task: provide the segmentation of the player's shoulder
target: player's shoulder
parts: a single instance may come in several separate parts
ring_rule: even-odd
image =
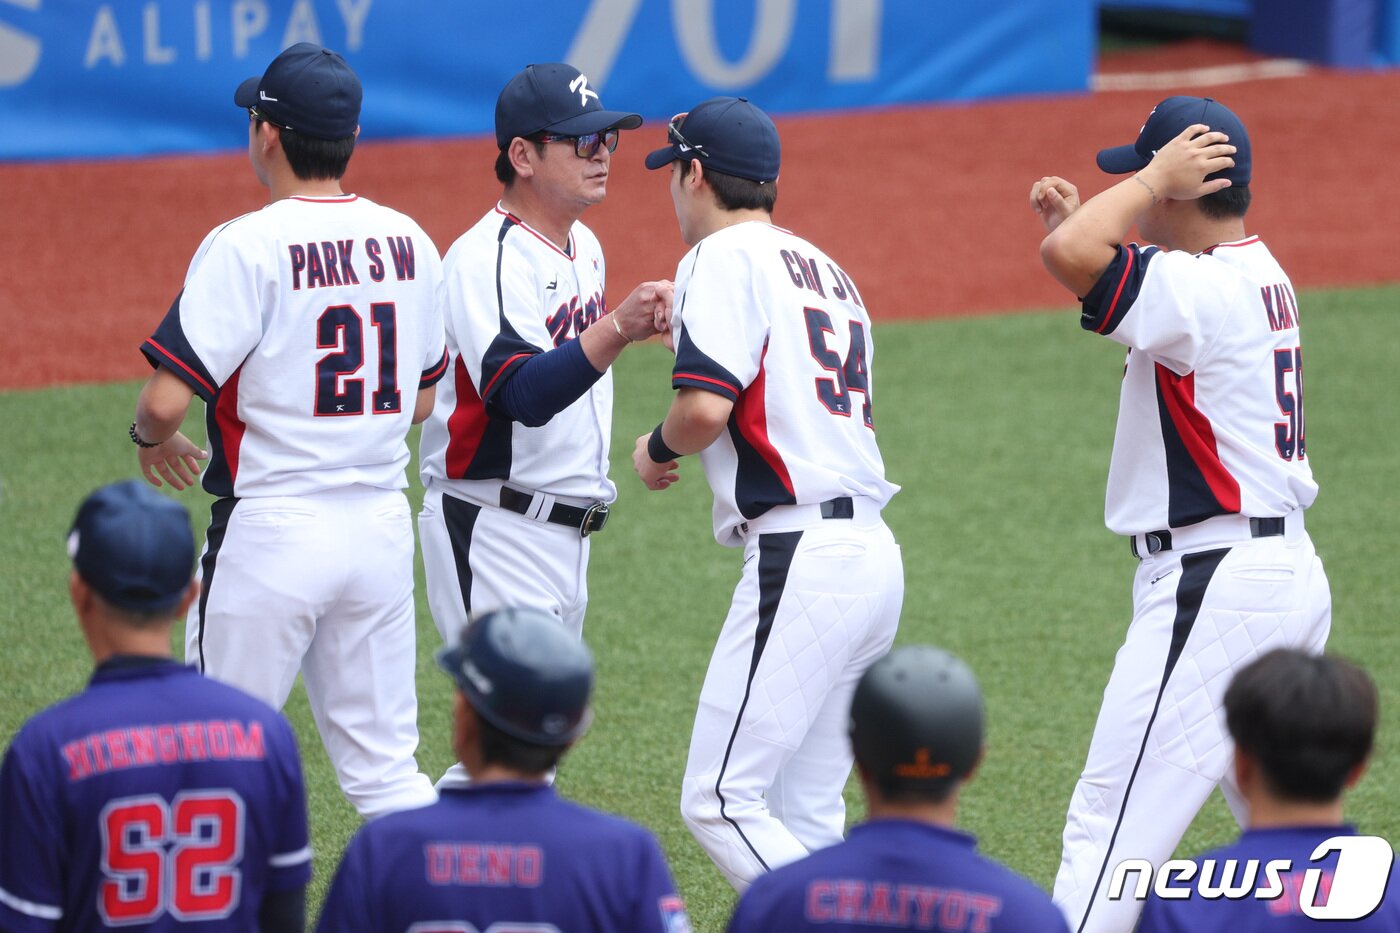
[[[589,840],[610,841],[617,844],[655,846],[655,838],[649,830],[623,817],[592,808],[555,796],[549,805],[553,812],[551,816],[562,824],[586,832]]]

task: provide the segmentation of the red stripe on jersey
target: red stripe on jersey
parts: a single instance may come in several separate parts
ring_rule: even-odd
[[[215,394],[216,389],[204,379],[195,371],[179,359],[172,353],[152,338],[148,338],[146,343],[155,349],[166,359],[185,372],[200,385],[211,395]]]
[[[1160,393],[1178,435],[1216,500],[1226,513],[1239,513],[1241,506],[1240,485],[1221,461],[1210,420],[1194,405],[1194,372],[1180,377],[1159,363],[1155,367]]]
[[[521,220],[518,216],[504,210],[498,205],[495,211],[507,217],[524,231],[530,234],[559,254],[574,261],[576,250],[572,249],[573,240],[571,231],[569,235],[569,249],[562,249],[552,241]]]
[[[1105,314],[1102,322],[1096,332],[1102,334],[1109,323],[1113,318],[1113,313],[1132,271],[1136,253],[1131,249],[1127,249],[1127,261],[1124,265],[1124,269],[1113,298]]]
[[[219,427],[223,448],[223,455],[228,467],[231,488],[235,488],[242,439],[246,430],[246,425],[238,415],[238,386],[241,374],[241,366],[225,383],[218,395],[215,411],[215,419]]]
[[[692,380],[709,383],[723,388],[736,397],[740,395],[742,391],[741,387],[735,385],[725,381],[694,373],[682,372],[678,372],[673,375],[673,379],[683,379]]]
[[[449,478],[459,478],[464,477],[479,449],[488,421],[484,406],[460,357],[457,358],[454,370],[454,382],[456,390],[456,405],[448,420],[448,441],[446,451],[446,473]]]
[[[519,359],[531,356],[532,354],[528,352],[520,352],[511,356],[498,368],[496,373],[487,385],[484,394],[490,394],[493,387],[503,373],[505,373],[512,363]],[[475,395],[474,388],[472,393]],[[459,357],[459,366],[461,365]]]
[[[1203,254],[1210,255],[1215,249],[1247,246],[1259,242],[1258,234],[1240,241],[1227,243],[1217,244],[1210,247],[1203,251]]]
[[[734,410],[736,421],[741,434],[769,466],[789,494],[795,496],[793,484],[785,463],[768,436],[765,395],[766,373],[764,365],[768,348],[765,344],[756,378],[741,394]]]
[[[443,355],[436,365],[422,373],[420,379],[420,388],[426,387],[439,377],[446,369],[448,362],[448,354],[445,349]]]

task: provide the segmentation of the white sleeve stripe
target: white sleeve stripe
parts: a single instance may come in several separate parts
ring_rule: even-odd
[[[33,903],[16,896],[0,887],[0,903],[20,913],[36,918],[48,920],[58,920],[62,918],[63,914],[61,907]]]
[[[277,854],[270,857],[269,862],[270,867],[285,867],[309,861],[312,857],[312,850],[309,846],[293,852],[282,854]]]

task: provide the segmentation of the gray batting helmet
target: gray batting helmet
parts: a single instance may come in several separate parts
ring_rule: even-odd
[[[503,732],[524,742],[546,746],[566,746],[583,733],[589,722],[588,702],[593,682],[593,660],[587,646],[567,631],[558,619],[543,610],[526,608],[506,608],[482,615],[463,628],[458,644],[440,649],[436,655],[439,666],[450,675],[476,713]]]
[[[983,743],[983,702],[979,686],[968,665],[949,653],[933,646],[923,645],[898,648],[871,666],[861,678],[854,693],[850,716],[850,733],[855,757],[884,793],[940,793],[967,776],[977,762]]]

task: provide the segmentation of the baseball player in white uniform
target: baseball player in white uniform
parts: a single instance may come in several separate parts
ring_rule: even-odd
[[[637,440],[633,463],[648,489],[663,490],[678,479],[677,459],[698,452],[714,496],[714,531],[720,544],[744,548],[743,572],[714,651],[699,701],[682,791],[681,814],[698,841],[737,890],[767,871],[843,839],[843,790],[853,759],[846,731],[852,691],[863,671],[887,651],[895,635],[903,596],[902,555],[880,512],[898,488],[886,480],[874,429],[874,354],[869,315],[850,277],[817,247],[771,222],[781,155],[778,134],[769,117],[746,99],[723,97],[707,100],[669,124],[669,145],[648,155],[648,168],[670,167],[670,188],[683,239],[692,248],[679,263],[671,325],[677,355],[671,383],[678,392],[662,425]]]
[[[605,300],[605,262],[599,241],[578,219],[586,208],[604,199],[612,154],[622,130],[640,126],[639,115],[605,110],[583,74],[565,63],[530,64],[509,81],[498,97],[495,120],[499,154],[495,172],[505,188],[501,200],[448,250],[444,262],[444,309],[450,367],[421,439],[421,473],[426,491],[419,520],[430,606],[443,641],[451,641],[471,617],[511,604],[550,611],[576,635],[581,633],[588,598],[586,576],[590,535],[603,527],[617,489],[608,477],[612,411],[611,364],[629,343],[652,336],[669,303],[670,283],[644,283],[612,311]],[[466,780],[460,764],[454,764],[441,783],[448,787]]]
[[[201,565],[204,590],[187,623],[187,661],[281,708],[300,669],[318,727],[345,794],[365,817],[433,802],[435,790],[417,767],[412,523],[404,493],[408,429],[431,411],[435,383],[446,370],[443,329],[436,301],[442,274],[435,245],[411,218],[342,190],[339,181],[353,149],[361,100],[360,82],[339,54],[302,42],[278,56],[263,75],[239,86],[234,102],[249,111],[249,157],[257,176],[271,190],[271,204],[215,228],[197,249],[180,295],[142,350],[157,370],[141,393],[131,433],[150,483],[192,484],[202,452],[177,430],[194,395],[205,400],[210,459],[202,484],[216,498]]]
[[[1134,616],[1111,674],[1082,775],[1071,799],[1054,896],[1074,931],[1129,931],[1141,906],[1136,900],[1107,897],[1112,870],[1123,859],[1167,860],[1207,796],[1219,784],[1238,820],[1246,812],[1231,772],[1232,750],[1221,701],[1233,673],[1267,650],[1283,646],[1321,653],[1330,628],[1330,588],[1302,519],[1317,493],[1306,455],[1299,310],[1291,283],[1260,238],[1244,233],[1252,163],[1249,139],[1238,116],[1213,99],[1172,96],[1155,107],[1134,144],[1100,151],[1097,163],[1109,173],[1137,173],[1080,206],[1076,188],[1053,175],[1034,183],[1030,201],[1049,231],[1040,252],[1050,273],[1083,300],[1082,326],[1128,347],[1104,516],[1109,529],[1127,537],[1138,563],[1133,588]],[[1154,246],[1120,245],[1133,224]]]

